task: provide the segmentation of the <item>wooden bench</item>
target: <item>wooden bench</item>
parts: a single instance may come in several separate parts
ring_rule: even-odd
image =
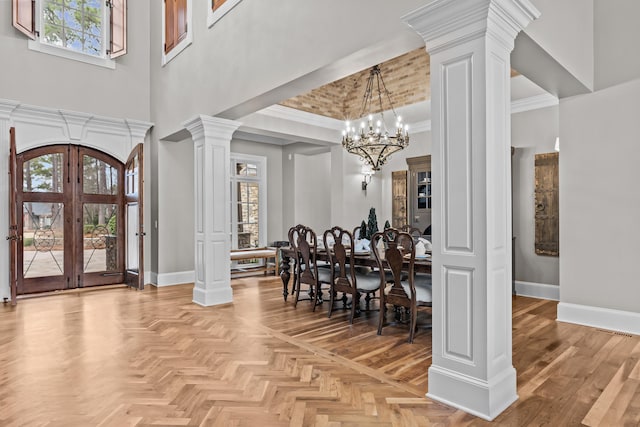
[[[232,278],[250,274],[261,273],[267,274],[273,272],[276,276],[279,274],[278,255],[278,249],[271,247],[263,247],[261,248],[252,248],[232,250],[230,254],[231,258],[231,261],[240,261],[245,260],[260,259],[264,260],[264,265],[243,267],[240,265],[232,269],[231,272]],[[273,263],[268,261],[273,258]]]

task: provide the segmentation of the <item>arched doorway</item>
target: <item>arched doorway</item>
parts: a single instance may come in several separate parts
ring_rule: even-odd
[[[128,233],[125,220],[127,207],[131,200],[128,193],[130,185],[125,186],[125,169],[128,182],[132,174],[137,179],[137,169],[95,149],[74,145],[52,145],[25,151],[15,157],[15,184],[13,188],[16,212],[17,243],[16,284],[17,295],[58,290],[123,283],[127,280],[126,234],[138,235],[138,228]],[[138,224],[137,218],[131,223]]]

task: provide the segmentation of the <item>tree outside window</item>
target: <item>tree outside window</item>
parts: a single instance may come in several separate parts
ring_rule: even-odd
[[[42,41],[52,45],[66,48],[94,56],[101,56],[104,51],[102,44],[103,36],[104,1],[100,0],[43,0],[42,14],[44,35]]]

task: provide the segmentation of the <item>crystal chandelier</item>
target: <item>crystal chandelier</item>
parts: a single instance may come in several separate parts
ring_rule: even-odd
[[[375,171],[379,171],[381,166],[385,164],[390,155],[407,147],[409,143],[408,125],[402,125],[402,118],[396,113],[385,85],[378,64],[371,69],[366,86],[360,115],[363,119],[358,130],[350,121],[346,121],[346,126],[342,133],[342,145],[350,153],[357,155]],[[395,126],[393,131],[389,132],[384,119],[383,96],[387,99],[389,106],[388,110],[392,112],[395,118]],[[377,113],[373,113],[375,100],[378,104]],[[374,122],[374,116],[380,117]],[[365,123],[364,117],[368,117]]]

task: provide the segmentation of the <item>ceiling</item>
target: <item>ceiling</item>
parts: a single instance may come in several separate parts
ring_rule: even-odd
[[[236,138],[271,144],[286,145],[298,152],[302,151],[313,152],[325,150],[340,141],[344,120],[359,119],[364,92],[364,88],[370,69],[367,68],[356,73],[281,102],[240,119],[243,124],[234,136]],[[390,94],[390,98],[396,111],[410,127],[410,132],[414,133],[430,129],[431,108],[430,103],[430,65],[429,56],[423,46],[422,47],[379,64],[384,83]],[[557,99],[552,96],[523,76],[512,70],[511,75],[511,89],[512,111],[516,112],[538,107],[536,105],[557,103]],[[384,107],[388,108],[389,104],[385,102]]]

